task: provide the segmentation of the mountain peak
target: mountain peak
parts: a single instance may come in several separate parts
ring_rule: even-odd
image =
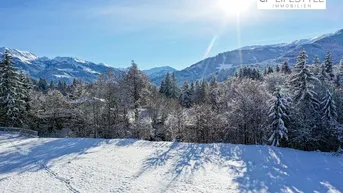
[[[5,47],[1,47],[0,49],[0,53],[4,53],[6,49],[8,51],[11,56],[17,58],[23,62],[26,62],[27,63],[38,58],[35,54],[32,53],[27,51],[23,51],[16,49],[9,48]]]
[[[58,56],[56,57],[52,60],[59,62],[74,62],[84,64],[89,63],[89,62],[79,58],[73,57],[64,57]]]

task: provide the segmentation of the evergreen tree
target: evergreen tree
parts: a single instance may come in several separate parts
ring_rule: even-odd
[[[57,87],[60,92],[64,95],[65,95],[65,89],[64,84],[60,79],[58,82],[58,86]]]
[[[50,90],[54,90],[55,88],[54,81],[52,79],[50,82],[49,88]]]
[[[322,110],[324,114],[323,117],[323,119],[327,120],[330,124],[336,124],[337,117],[337,113],[336,104],[334,100],[333,99],[331,92],[328,90],[326,91],[326,95],[323,99],[321,105],[322,103],[323,108]]]
[[[307,62],[307,55],[304,49],[299,54],[297,59],[297,63],[294,68],[290,81],[290,88],[293,96],[294,106],[293,111],[294,119],[292,122],[292,127],[290,130],[289,136],[291,136],[292,140],[292,145],[304,149],[311,150],[319,146],[314,146],[315,142],[320,140],[320,136],[318,134],[321,130],[320,118],[319,109],[320,103],[317,98],[317,94],[314,89],[315,84],[320,84],[320,82],[312,73],[309,69]]]
[[[192,104],[192,99],[191,92],[189,86],[187,82],[185,82],[183,86],[181,95],[180,96],[180,104],[185,107],[188,108],[190,108]]]
[[[267,74],[270,74],[274,72],[273,68],[269,66],[267,70]]]
[[[160,93],[165,94],[166,92],[166,85],[164,80],[162,80],[161,83],[159,90]]]
[[[312,65],[314,75],[318,77],[318,76],[321,72],[321,66],[320,61],[318,56],[315,56],[313,63],[313,67]]]
[[[338,69],[339,67],[339,72],[342,76],[343,74],[343,59],[341,59],[340,62]]]
[[[208,95],[208,85],[206,80],[204,78],[198,86],[197,87],[196,92],[195,96],[196,94],[196,102],[199,103],[205,103],[207,101]]]
[[[323,124],[322,128],[324,128],[320,131],[319,131],[317,135],[321,136],[321,143],[326,145],[322,145],[322,148],[325,148],[325,146],[329,146],[326,148],[329,149],[337,148],[337,147],[342,139],[341,137],[342,133],[342,126],[337,122],[337,118],[338,116],[336,103],[329,89],[327,89],[326,94],[321,103],[323,116],[322,115]]]
[[[274,98],[269,111],[269,117],[271,121],[270,127],[272,131],[272,135],[270,136],[269,140],[273,146],[280,146],[280,143],[282,139],[284,139],[288,140],[288,130],[285,125],[285,120],[289,120],[287,106],[288,106],[287,101],[286,99],[281,96],[280,91],[281,90],[277,90],[275,93],[275,98]]]
[[[170,90],[170,94],[169,97],[174,99],[178,99],[180,95],[180,91],[181,92],[179,87],[177,81],[175,74],[176,73],[172,73],[171,86]]]
[[[320,65],[320,70],[318,75],[317,76],[319,80],[320,80],[322,84],[326,84],[326,82],[330,80],[330,78],[326,71],[326,67],[325,67],[324,63]]]
[[[335,81],[337,86],[339,87],[343,87],[343,58],[342,60],[341,58],[340,63],[338,67],[338,71],[336,77],[336,81]]]
[[[172,82],[170,77],[170,73],[168,72],[166,75],[164,82],[165,86],[164,93],[168,98],[171,98],[172,94]]]
[[[263,74],[265,77],[268,73],[268,68],[265,68]]]
[[[3,59],[0,63],[0,109],[1,109],[0,116],[1,119],[6,126],[21,126],[23,122],[22,114],[25,110],[25,103],[23,93],[24,95],[22,84],[20,80],[20,76],[17,72],[17,69],[13,65],[12,58],[9,54],[7,49],[4,54]]]
[[[200,103],[202,95],[201,86],[198,80],[196,80],[195,84],[195,88],[194,92],[193,99],[192,99],[194,103]]]
[[[308,57],[305,50],[302,50],[299,54],[297,58],[297,63],[294,68],[294,73],[291,78],[290,83],[294,98],[294,101],[297,103],[304,101],[309,102],[309,104],[313,107],[317,106],[319,105],[319,101],[317,100],[316,95],[317,95],[314,90],[314,85],[318,80],[312,73],[309,69],[307,63],[307,59]]]
[[[219,108],[218,104],[219,98],[219,93],[218,82],[217,84],[216,79],[214,75],[213,75],[210,83],[209,96],[209,102],[211,105],[212,106],[212,110],[218,110]]]
[[[77,86],[78,82],[74,77],[72,84],[73,87]]]
[[[196,89],[194,82],[192,81],[190,85],[190,90],[189,88],[191,98],[191,102],[194,103],[195,99],[194,101],[195,97],[195,93]]]
[[[262,80],[262,76],[259,70],[255,68],[245,66],[245,67],[240,68],[238,74],[238,76],[240,79],[245,78],[249,78],[253,80]],[[268,74],[268,70],[266,67],[264,75]]]
[[[276,65],[276,70],[275,68],[276,72],[280,72],[280,68],[279,65]]]
[[[38,84],[38,89],[45,93],[47,93],[48,89],[48,85],[46,80],[42,78],[40,78]]]
[[[217,87],[217,83],[216,78],[213,74],[211,80],[210,85],[211,89],[216,88]]]
[[[326,74],[327,74],[330,81],[332,81],[334,78],[333,67],[333,63],[331,53],[328,51],[326,55],[325,59],[323,63],[325,70]]]
[[[287,60],[285,60],[281,67],[281,72],[285,74],[291,74],[291,72],[292,72],[290,68]]]
[[[21,92],[22,99],[24,102],[25,108],[23,108],[24,110],[23,115],[24,119],[26,117],[28,112],[31,108],[31,100],[30,98],[33,87],[33,85],[29,76],[24,74],[22,71],[21,71],[19,75],[22,89],[20,89],[22,93]]]

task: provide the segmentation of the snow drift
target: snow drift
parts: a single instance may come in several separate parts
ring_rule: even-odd
[[[333,156],[329,153],[309,152],[266,146],[254,146],[223,144],[191,144],[171,142],[152,142],[129,139],[116,139],[112,140],[71,138],[64,139],[42,138],[25,138],[12,134],[0,133],[0,192],[153,192],[274,192],[343,192],[343,156]]]

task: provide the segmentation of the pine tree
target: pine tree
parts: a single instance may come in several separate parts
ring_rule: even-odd
[[[171,98],[172,92],[172,82],[170,77],[170,73],[168,72],[166,75],[164,82],[165,87],[164,92],[165,95],[169,98]]]
[[[318,76],[321,72],[321,66],[320,61],[318,56],[315,56],[313,63],[313,64],[312,68],[313,66],[313,71],[314,75],[318,77]]]
[[[343,58],[342,60],[341,58],[340,63],[338,67],[338,72],[336,76],[336,85],[339,87],[343,87]]]
[[[267,70],[267,74],[270,74],[274,72],[273,68],[269,66]]]
[[[327,145],[331,145],[330,149],[335,148],[337,147],[343,138],[342,137],[342,127],[337,120],[338,115],[336,103],[329,89],[327,89],[326,94],[321,103],[323,116],[322,115],[323,125],[323,129],[316,135],[320,135],[323,143]]]
[[[180,95],[180,91],[181,92],[179,87],[177,81],[175,74],[176,73],[172,73],[171,86],[170,91],[170,95],[169,97],[174,99],[178,99]]]
[[[217,84],[215,76],[213,75],[210,83],[209,96],[209,103],[211,104],[212,108],[212,110],[217,110],[219,109],[218,104],[219,91],[218,84]]]
[[[285,60],[281,67],[281,72],[285,74],[291,74],[291,72],[292,72],[290,68],[287,60]]]
[[[194,90],[194,94],[192,100],[194,103],[199,103],[201,100],[201,93],[202,95],[201,91],[201,87],[200,84],[198,80],[196,80]]]
[[[183,86],[181,95],[180,96],[180,104],[185,107],[188,108],[190,108],[192,104],[192,99],[191,92],[189,86],[187,82],[185,82]]]
[[[320,70],[318,75],[317,76],[319,80],[320,80],[322,84],[326,84],[326,82],[330,80],[330,78],[326,71],[326,67],[325,67],[324,63],[320,65]]]
[[[336,104],[334,100],[333,99],[331,92],[328,90],[326,91],[326,95],[323,99],[321,103],[323,107],[322,112],[323,110],[324,116],[323,114],[323,119],[327,120],[330,124],[336,124],[337,117],[337,113]]]
[[[271,123],[270,127],[272,131],[272,134],[269,139],[273,146],[280,146],[280,143],[282,139],[284,139],[288,140],[288,130],[285,125],[285,120],[289,120],[287,106],[288,106],[287,101],[286,99],[281,96],[280,91],[281,90],[277,90],[275,93],[275,97],[272,102],[269,112],[269,118],[271,119]]]
[[[302,50],[299,54],[298,58],[297,59],[297,63],[294,68],[293,74],[290,81],[291,88],[294,96],[294,101],[297,103],[304,101],[309,102],[309,104],[313,107],[315,107],[319,105],[319,101],[317,100],[316,95],[317,95],[314,90],[314,85],[318,80],[312,73],[309,69],[307,63],[307,55],[305,50]]]
[[[162,80],[161,83],[159,90],[160,93],[165,94],[166,92],[166,85],[164,80]]]
[[[202,101],[205,103],[208,99],[208,83],[204,78],[201,85],[202,95]]]
[[[340,60],[339,69],[339,73],[343,75],[343,59]]]
[[[48,89],[48,85],[46,80],[42,78],[40,78],[38,84],[38,89],[45,93],[47,93]]]
[[[24,118],[26,116],[28,112],[31,108],[31,103],[30,105],[31,99],[32,98],[30,98],[33,87],[33,85],[29,76],[24,74],[21,70],[19,77],[21,84],[21,93],[22,99],[24,102],[25,108],[21,108],[24,109],[24,112],[22,112]]]
[[[211,89],[216,88],[217,87],[217,83],[216,78],[213,74],[211,80],[210,85]]]
[[[333,63],[331,53],[328,51],[326,55],[325,59],[323,63],[325,70],[326,74],[327,74],[330,81],[332,81],[334,78],[333,67]]]
[[[268,69],[266,68],[265,68],[263,74],[265,77],[268,73]]]
[[[296,61],[296,65],[294,66],[294,70],[296,73],[301,71],[306,67],[307,63],[308,56],[305,50],[304,49],[300,51],[297,57]]]
[[[63,82],[60,80],[58,82],[58,86],[57,87],[60,92],[64,95],[65,95],[65,87],[63,86],[65,86]]]
[[[290,82],[290,88],[292,95],[294,103],[294,108],[292,108],[294,117],[294,121],[292,121],[292,127],[290,130],[289,136],[291,136],[293,145],[298,146],[303,149],[309,150],[317,147],[313,146],[317,140],[318,142],[320,137],[317,133],[320,133],[320,116],[318,111],[319,109],[320,103],[317,98],[317,94],[315,91],[314,86],[321,83],[312,73],[309,69],[307,62],[307,55],[304,49],[299,54],[297,61],[291,76]]]
[[[276,72],[280,72],[280,68],[279,65],[276,65],[276,70],[275,68]]]
[[[195,96],[195,102],[198,103],[205,103],[207,101],[208,97],[208,85],[206,80],[204,78],[199,84],[198,80],[196,83],[197,87],[196,85]]]
[[[20,76],[17,72],[17,69],[13,65],[12,58],[9,54],[7,49],[0,64],[1,73],[0,71],[0,106],[1,112],[0,117],[3,121],[6,126],[21,126],[23,122],[22,114],[25,110],[25,104],[22,88],[23,90],[22,84],[20,81]]]
[[[195,94],[196,88],[194,82],[191,82],[189,92],[190,90],[191,102],[194,103],[195,101]]]
[[[255,68],[251,67],[243,66],[245,67],[240,68],[239,71],[238,76],[240,79],[244,78],[248,78],[254,80],[261,80],[262,78],[262,76],[259,70]],[[267,75],[270,69],[269,67],[265,69],[264,75]]]
[[[55,88],[54,81],[52,79],[50,82],[49,88],[50,90],[54,90]]]

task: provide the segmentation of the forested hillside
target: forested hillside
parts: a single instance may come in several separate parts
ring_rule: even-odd
[[[235,76],[219,84],[214,77],[209,82],[205,79],[185,84],[179,89],[177,78],[174,73],[167,74],[158,88],[149,82],[147,75],[140,71],[134,61],[128,71],[119,75],[112,71],[107,71],[99,76],[96,82],[86,83],[75,79],[71,85],[62,82],[49,84],[44,78],[37,81],[32,79],[14,67],[11,57],[6,51],[1,62],[0,87],[0,126],[23,127],[39,131],[39,136],[72,137],[116,138],[133,138],[157,141],[171,141],[205,143],[220,142],[242,144],[264,144],[308,150],[337,151],[342,144],[343,102],[343,62],[335,65],[329,51],[326,55],[325,60],[320,62],[317,57],[313,61],[309,61],[305,50],[301,50],[296,60],[296,64],[292,70],[286,60],[275,68],[269,67],[262,73],[257,69],[250,67],[245,67],[238,70]]]

